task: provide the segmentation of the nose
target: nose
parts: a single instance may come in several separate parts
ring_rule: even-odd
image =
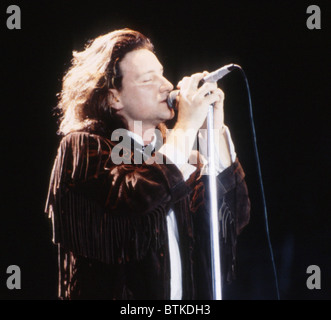
[[[172,91],[174,87],[172,83],[164,77],[162,77],[162,83],[160,87],[160,91],[162,92],[167,91]]]

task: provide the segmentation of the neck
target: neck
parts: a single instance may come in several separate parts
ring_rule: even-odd
[[[145,145],[149,144],[153,139],[155,134],[155,131],[156,127],[152,125],[147,125],[145,124],[141,121],[134,121],[133,123],[128,125],[129,130],[140,136],[141,136],[142,139]]]

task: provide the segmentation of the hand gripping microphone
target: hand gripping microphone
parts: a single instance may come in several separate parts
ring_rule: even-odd
[[[228,64],[213,72],[209,74],[200,81],[199,86],[206,82],[216,82],[222,78],[236,68],[240,68],[240,66],[235,64]],[[176,97],[179,95],[180,91],[178,90],[173,90],[175,91],[171,91],[168,97],[167,102],[170,108],[175,108],[176,104]]]

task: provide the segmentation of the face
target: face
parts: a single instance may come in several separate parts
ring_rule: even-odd
[[[120,63],[120,67],[123,76],[122,81],[122,88],[120,91],[112,90],[116,102],[112,105],[127,121],[130,129],[132,128],[134,121],[141,121],[144,128],[155,127],[162,122],[171,119],[174,115],[174,111],[169,108],[166,101],[169,93],[174,87],[163,75],[163,67],[155,55],[150,51],[146,49],[140,49],[127,53]]]

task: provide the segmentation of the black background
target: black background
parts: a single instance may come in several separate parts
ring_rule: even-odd
[[[51,110],[57,103],[56,94],[61,90],[61,79],[70,62],[72,50],[82,50],[87,40],[115,29],[129,27],[140,31],[153,40],[158,56],[165,68],[165,74],[175,85],[183,76],[205,70],[212,71],[228,63],[237,63],[245,70],[250,86],[256,132],[267,206],[270,237],[274,253],[281,299],[331,299],[330,185],[330,120],[329,78],[330,72],[330,6],[321,1],[313,2],[321,8],[321,30],[308,30],[306,8],[313,3],[305,1],[130,1],[124,0],[103,2],[95,0],[91,2],[59,1],[2,1],[0,9],[1,55],[1,172],[0,299],[57,299],[57,271],[56,251],[51,242],[51,225],[43,211],[47,192],[49,176],[59,140],[56,134],[57,124]],[[224,287],[224,299],[276,299],[275,282],[267,239],[261,194],[255,160],[247,94],[243,79],[239,71],[235,71],[219,82],[226,95],[225,108],[226,123],[230,127],[238,155],[245,170],[252,204],[251,221],[239,239],[238,278],[232,285]],[[6,286],[8,265],[19,265],[22,275],[21,290],[9,290]],[[8,30],[6,8],[12,4],[20,5],[21,13],[21,30]],[[318,265],[321,270],[321,290],[309,290],[306,285],[308,265]]]

